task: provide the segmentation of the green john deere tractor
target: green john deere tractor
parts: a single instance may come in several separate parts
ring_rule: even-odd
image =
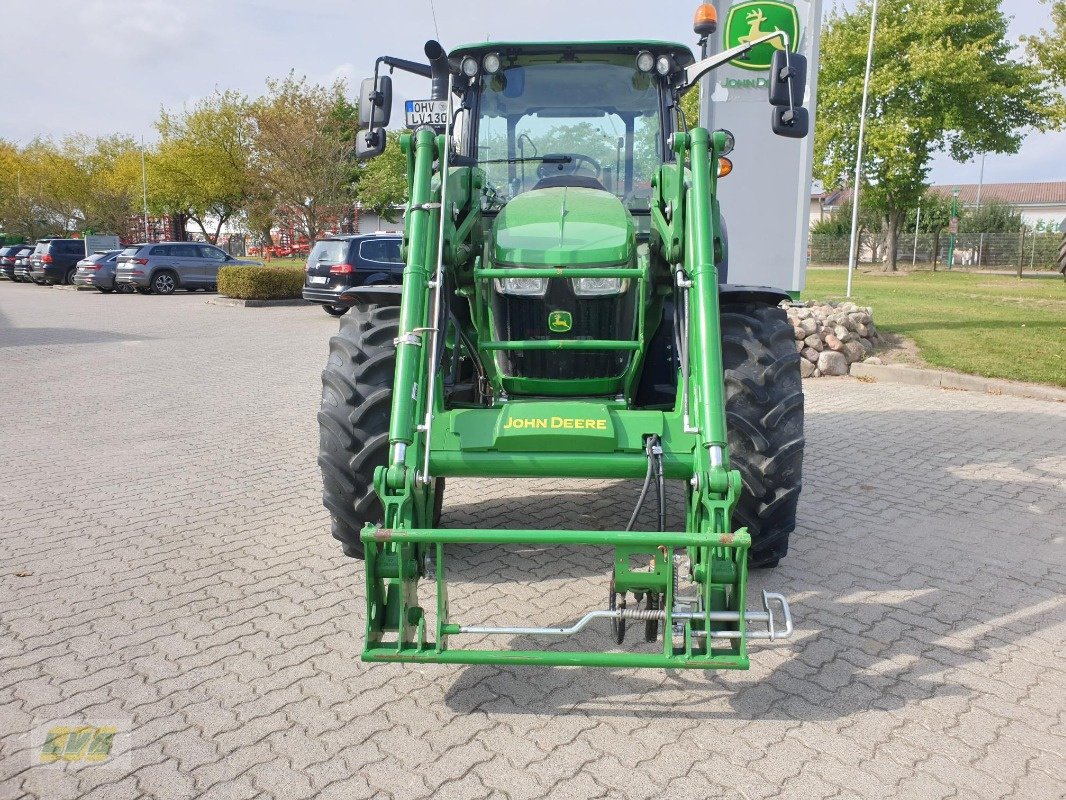
[[[429,78],[431,99],[406,102],[408,132],[400,137],[410,191],[405,214],[403,285],[353,288],[343,298],[353,308],[331,341],[319,416],[324,499],[345,554],[366,560],[366,661],[712,668],[747,668],[747,640],[789,636],[793,628],[785,597],[763,592],[761,610],[745,610],[747,568],[774,566],[786,552],[801,485],[803,402],[793,330],[779,304],[789,296],[783,290],[727,284],[726,244],[716,198],[717,179],[733,142],[730,132],[687,127],[678,100],[702,75],[774,37],[785,40],[771,70],[769,123],[779,136],[807,136],[810,118],[801,106],[807,65],[778,31],[697,63],[686,46],[667,42],[478,43],[446,52],[432,40],[425,47],[428,64],[382,56],[361,89],[359,156],[381,154],[391,105],[391,82],[382,64]],[[449,616],[445,573],[447,545],[498,544],[614,548],[606,609],[574,609],[575,625],[563,628],[471,626]],[[637,510],[653,484],[660,499],[658,530],[501,530],[440,528],[445,478],[479,476],[644,479]],[[464,648],[464,634],[558,640],[601,618],[612,643],[622,644],[627,620],[643,622],[644,636],[662,645],[642,652]],[[684,481],[685,530],[664,531],[663,481]],[[420,605],[416,587],[420,579],[436,581],[436,603]]]

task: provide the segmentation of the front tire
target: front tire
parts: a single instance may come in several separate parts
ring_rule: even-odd
[[[747,527],[752,540],[748,564],[753,567],[774,567],[787,552],[790,535],[795,527],[798,500],[801,489],[804,442],[803,421],[804,407],[801,380],[793,330],[783,309],[753,304],[723,306],[721,320],[729,450],[732,466],[742,474],[743,489],[734,514],[734,528]]]
[[[332,317],[341,317],[348,313],[350,306],[332,305],[326,304],[322,306],[324,311]]]
[[[99,292],[105,294],[109,294],[115,291],[111,288],[101,287],[96,287]]]
[[[383,508],[373,486],[374,469],[387,462],[392,387],[395,369],[395,340],[398,335],[400,310],[398,306],[357,305],[352,314],[341,321],[339,332],[330,339],[330,355],[322,376],[322,399],[319,413],[320,449],[318,461],[323,477],[323,503],[332,515],[332,536],[341,542],[344,554],[357,558],[365,556],[359,532],[366,523],[383,522]]]

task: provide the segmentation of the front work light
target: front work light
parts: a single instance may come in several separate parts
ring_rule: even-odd
[[[579,297],[598,297],[622,294],[628,289],[628,280],[617,278],[583,277],[573,279],[572,284],[574,294]]]
[[[508,277],[494,280],[497,292],[506,295],[528,297],[542,297],[546,294],[548,286],[548,278]]]
[[[655,57],[650,51],[640,51],[637,56],[636,63],[638,70],[645,73],[650,73],[655,67]]]
[[[477,59],[470,56],[465,56],[461,62],[461,70],[464,75],[470,78],[474,77],[478,74],[479,68]]]
[[[673,58],[667,55],[661,55],[656,61],[656,70],[660,76],[666,77],[674,71],[676,67],[676,63]]]
[[[494,74],[499,71],[501,64],[499,53],[489,53],[484,56],[482,63],[485,72],[489,74]]]

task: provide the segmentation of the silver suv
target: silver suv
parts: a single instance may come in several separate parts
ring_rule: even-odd
[[[121,289],[120,284],[132,285],[141,294],[171,294],[178,288],[193,291],[200,289],[216,290],[218,270],[221,266],[258,265],[258,262],[239,261],[214,245],[189,242],[162,242],[138,244],[125,248],[118,257],[115,278],[116,287]]]

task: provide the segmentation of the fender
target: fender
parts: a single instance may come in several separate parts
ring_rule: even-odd
[[[719,284],[719,291],[720,302],[723,306],[731,304],[753,303],[771,306],[776,306],[785,301],[792,301],[791,296],[784,290],[771,287],[729,284]]]

